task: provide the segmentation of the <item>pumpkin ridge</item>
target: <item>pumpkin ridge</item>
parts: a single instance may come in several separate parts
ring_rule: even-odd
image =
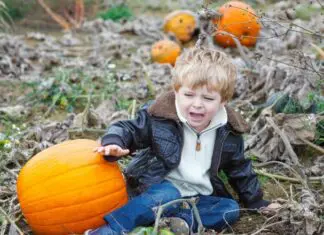
[[[67,222],[62,225],[62,227],[67,227],[65,226],[64,225],[74,224],[72,223],[78,222],[90,220],[98,216],[99,215],[103,214],[104,215],[110,213],[108,212],[109,213],[103,212],[96,214],[91,217],[87,217],[87,219],[84,219],[76,220],[72,222]],[[56,223],[54,224],[50,224],[46,225],[42,224],[33,224],[33,225],[41,227],[45,227],[50,226],[60,225],[60,223]],[[117,204],[113,206],[115,207],[112,209],[112,211],[116,209],[114,208],[118,208],[117,207],[119,203],[115,203]]]
[[[78,170],[85,167],[89,167],[98,165],[109,164],[108,162],[103,162],[101,163],[95,162],[92,164],[85,164],[75,168],[71,169],[67,169],[66,172],[54,175],[50,175],[47,177],[38,182],[33,185],[30,186],[26,189],[22,189],[25,191],[24,194],[24,195],[28,195],[28,193],[31,189],[48,180],[49,179],[53,179],[60,176],[64,176],[65,174],[69,174],[73,171]],[[23,196],[22,195],[21,200],[25,200],[25,198],[23,198],[27,196]]]
[[[42,165],[44,161],[45,162],[49,161],[45,159],[41,159],[44,157],[39,157],[39,156],[35,158],[36,160],[35,164],[34,162],[32,166],[33,167],[38,167],[38,165]],[[62,151],[62,149],[56,148],[55,150],[51,150],[53,156],[54,155],[57,153],[63,152]],[[80,152],[80,153],[84,153],[84,149],[80,148],[82,149],[79,148],[78,150],[74,150],[73,153],[76,154]],[[28,162],[27,163],[25,167],[30,167]],[[64,147],[65,145],[69,147],[66,143],[64,144],[62,144]],[[90,153],[94,155],[94,153],[90,151]],[[85,149],[88,149],[88,147],[85,147]],[[45,153],[47,149],[45,149],[44,151]],[[56,159],[56,157],[53,157],[53,159]],[[57,146],[61,147],[63,146],[59,146],[60,144]],[[78,145],[76,142],[75,145]],[[30,158],[33,159],[34,159],[34,158]],[[43,154],[45,154],[44,152]]]
[[[77,191],[83,189],[85,187],[87,187],[87,185],[82,185],[82,187],[78,188],[74,189],[76,190],[71,190],[67,192],[63,192],[60,194],[53,194],[52,196],[44,198],[37,199],[33,201],[24,203],[24,207],[27,207],[31,205],[29,204],[33,204],[33,203],[41,201],[45,199],[50,199],[54,197],[60,196],[66,194],[64,193],[69,193]],[[101,183],[99,183],[95,185],[93,185],[93,187],[97,187],[99,185],[109,182],[111,180],[116,180],[116,179],[120,180],[119,176],[114,178],[110,178],[100,182]],[[34,211],[37,212],[43,212],[41,211]],[[90,186],[89,188],[91,188]]]
[[[116,192],[115,192],[100,198],[97,198],[86,202],[93,202],[99,200],[101,200],[107,197],[110,197],[116,194],[120,193],[120,191]],[[77,203],[79,204],[74,204],[70,206],[58,207],[52,209],[44,210],[50,212],[52,210],[58,209],[61,208],[67,208],[71,207],[70,208],[84,203]],[[61,224],[59,223],[55,224],[41,225],[40,225],[33,223],[33,225],[42,226],[51,226]],[[25,213],[27,216],[27,214],[30,215],[37,213],[40,213],[38,212],[34,212],[30,213]],[[116,207],[118,204],[117,202],[116,206],[114,203],[114,208],[110,211],[113,211]],[[84,220],[80,220],[78,221],[82,221]],[[100,212],[99,214],[101,214]],[[71,221],[70,223],[72,223]]]

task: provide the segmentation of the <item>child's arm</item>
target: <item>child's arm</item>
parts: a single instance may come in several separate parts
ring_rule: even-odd
[[[126,150],[131,153],[138,149],[147,148],[151,143],[150,139],[151,135],[150,119],[149,115],[146,110],[141,109],[137,114],[136,118],[132,120],[126,120],[117,122],[112,124],[108,129],[106,133],[101,140],[101,144],[104,148],[104,146],[115,145],[120,147],[121,149]],[[109,160],[109,155],[105,154],[107,156],[106,159]]]
[[[244,157],[244,145],[242,136],[238,136],[234,138],[239,138],[237,142],[238,144],[236,152],[232,154],[230,161],[224,169],[224,171],[229,178],[229,182],[233,188],[238,194],[240,199],[244,204],[248,208],[254,209],[258,209],[262,207],[266,207],[270,204],[269,201],[263,200],[263,193],[259,182],[256,174],[253,170],[251,160]]]

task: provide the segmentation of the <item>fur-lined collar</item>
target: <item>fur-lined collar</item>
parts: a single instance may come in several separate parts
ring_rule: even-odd
[[[175,95],[173,91],[168,92],[164,93],[157,98],[155,103],[151,105],[148,109],[149,114],[153,116],[161,117],[178,121],[180,121],[178,116],[177,115],[175,103]],[[228,122],[233,129],[237,132],[242,133],[249,131],[249,126],[246,122],[241,116],[241,115],[236,112],[231,108],[227,106],[225,106],[228,116]]]

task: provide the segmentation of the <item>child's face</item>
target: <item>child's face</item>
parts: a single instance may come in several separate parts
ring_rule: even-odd
[[[209,124],[211,120],[224,103],[225,102],[221,102],[221,98],[220,94],[216,91],[208,91],[207,86],[200,87],[196,89],[192,89],[187,86],[181,86],[179,90],[175,92],[177,103],[181,113],[186,119],[190,126],[195,129],[199,132],[205,129]]]

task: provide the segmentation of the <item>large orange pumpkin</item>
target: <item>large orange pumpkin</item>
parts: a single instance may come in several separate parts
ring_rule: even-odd
[[[82,233],[86,230],[91,228],[95,228],[104,224],[103,216],[109,212],[124,205],[128,199],[125,182],[117,163],[110,163],[104,160],[102,156],[92,151],[99,144],[92,140],[81,139],[77,140],[67,141],[49,148],[39,153],[29,160],[26,165],[22,168],[17,181],[17,189],[18,197],[22,211],[28,223],[35,234],[44,235],[62,235]]]
[[[193,35],[196,28],[198,28],[198,20],[194,13],[190,11],[186,10],[178,10],[173,12],[172,12],[165,17],[163,27],[164,32],[168,33],[169,32],[173,33],[178,40],[182,42],[186,42],[190,40],[191,40],[192,36]]]
[[[152,61],[154,62],[161,63],[169,63],[173,65],[174,65],[177,58],[180,54],[181,52],[181,48],[177,43],[170,40],[165,39],[157,42],[152,45],[151,52]]]
[[[215,34],[214,39],[216,43],[224,47],[235,47],[236,45],[234,41],[231,36],[222,33],[222,31],[228,32],[238,38],[242,45],[250,47],[255,45],[258,36],[261,28],[260,24],[254,10],[247,4],[243,2],[237,1],[231,1],[226,3],[219,8],[219,12],[222,16],[213,20],[213,23],[217,25],[217,30]]]

